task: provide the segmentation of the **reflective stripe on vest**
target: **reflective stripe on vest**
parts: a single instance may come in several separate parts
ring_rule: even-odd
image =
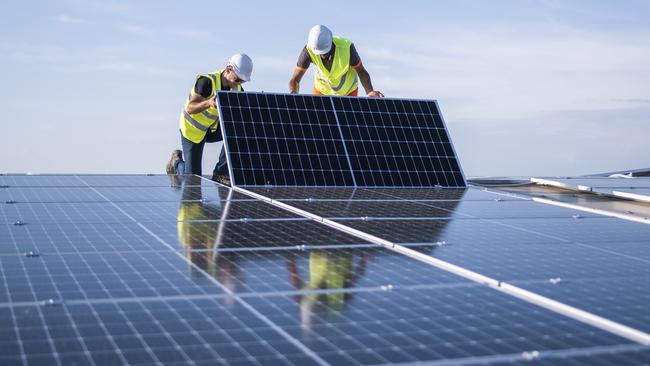
[[[323,94],[328,95],[347,95],[358,87],[358,79],[356,71],[349,65],[350,61],[350,49],[352,42],[346,39],[334,35],[333,40],[335,47],[331,69],[327,70],[320,56],[313,53],[313,52],[307,45],[307,50],[312,62],[317,66],[317,71],[314,78],[314,87]]]
[[[185,120],[191,124],[191,125],[200,130],[206,132],[211,128],[217,123],[216,119],[219,116],[215,116],[215,121],[213,125],[208,126],[208,127],[204,126],[196,120],[190,114],[185,111],[183,111],[183,116]]]
[[[206,111],[201,112],[201,114],[211,119],[218,120],[219,116],[211,113],[206,110]]]
[[[217,107],[211,107],[199,113],[190,114],[185,111],[189,102],[189,97],[180,116],[180,127],[182,135],[187,139],[195,143],[200,143],[205,137],[206,133],[210,130],[217,131],[219,118]],[[211,93],[208,99],[214,98],[217,90],[221,90],[221,73],[225,70],[221,69],[214,73],[198,75],[196,78],[197,81],[200,77],[207,77],[211,79],[212,83],[212,88]],[[195,94],[193,86],[190,92],[190,97]],[[241,90],[241,86],[238,86],[238,90]]]

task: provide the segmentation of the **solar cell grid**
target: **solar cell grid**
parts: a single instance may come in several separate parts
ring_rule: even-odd
[[[117,203],[118,207],[126,212],[131,217],[140,222],[158,221],[220,220],[261,219],[276,219],[299,218],[299,217],[285,210],[280,209],[259,201],[216,201],[208,202],[192,201],[180,202],[125,202]]]
[[[219,92],[218,97],[222,126],[234,184],[242,186],[424,186],[465,187],[465,180],[436,103],[431,101],[313,96],[278,94]]]
[[[595,366],[625,365],[632,366],[643,366],[648,365],[648,359],[650,359],[650,351],[645,347],[629,347],[629,350],[625,349],[608,351],[607,349],[603,350],[595,349],[584,352],[567,352],[567,354],[561,354],[557,355],[551,354],[545,354],[539,359],[535,360],[535,363],[544,366],[551,365],[580,366],[584,365]],[[522,359],[516,359],[509,362],[501,362],[489,363],[495,366],[520,364]]]
[[[132,221],[111,204],[106,202],[63,202],[61,203],[32,203],[0,204],[0,224],[11,225],[20,222],[27,225],[38,223],[42,224],[61,223],[113,223],[128,222]]]
[[[194,278],[189,274],[188,265],[178,258],[177,254],[170,251],[158,251],[156,252],[140,252],[120,253],[45,255],[35,258],[20,256],[0,256],[0,302],[33,302],[51,299],[63,301],[87,299],[128,298],[215,294],[222,292],[203,277]]]
[[[609,242],[613,243],[621,241],[625,242],[646,241],[650,236],[650,225],[637,223],[614,218],[605,217],[596,219],[570,219],[550,218],[542,220],[537,220],[528,218],[501,220],[496,220],[501,224],[515,227],[532,232],[549,235],[567,240],[579,242]]]
[[[57,253],[55,254],[72,253],[113,252],[138,251],[167,250],[164,246],[145,232],[137,224],[130,222],[123,223],[75,224],[70,223],[50,224],[38,224],[34,223],[22,226],[6,225],[0,225],[0,254],[23,254],[31,251],[42,254]]]
[[[180,185],[181,183],[187,185],[200,185],[205,184],[204,180],[197,176],[183,176],[185,179],[173,179],[176,177],[165,175],[80,175],[76,178],[81,181],[84,185],[94,187],[168,187],[171,185]]]
[[[480,220],[432,219],[405,219],[393,218],[378,220],[361,220],[357,219],[351,220],[340,219],[334,220],[348,226],[392,242],[401,244],[408,243],[431,243],[444,242],[450,245],[457,243],[481,243],[487,241],[492,241],[508,243],[517,243],[522,241],[522,231],[515,228],[501,227],[493,223]],[[543,235],[533,234],[524,236],[526,241],[537,242],[545,242],[549,239]]]
[[[222,123],[234,184],[295,186],[300,185],[323,186],[352,186],[353,182],[329,99],[325,97],[315,97],[295,96],[254,93],[219,93],[218,97],[221,110]]]
[[[10,174],[4,175],[0,175],[0,187],[78,187],[86,186],[75,175],[41,175],[19,174]]]
[[[214,201],[219,200],[254,200],[249,197],[236,192],[232,192],[228,189],[220,186],[218,188],[213,182],[206,182],[198,189],[199,186],[189,187],[193,189],[184,189],[180,186],[176,187],[121,187],[117,188],[107,187],[103,187],[95,188],[95,191],[105,198],[112,202],[174,202],[192,200]]]
[[[1,317],[3,328],[16,329],[15,338],[26,351],[27,363],[64,364],[161,364],[191,364],[203,365],[249,363],[256,364],[304,365],[313,363],[304,353],[245,308],[235,303],[225,305],[215,300],[166,300],[112,304],[78,304],[48,307],[17,307],[12,315]],[[21,363],[16,354],[3,352],[0,358],[3,364]],[[35,312],[46,321],[36,323],[32,321]],[[31,333],[19,331],[20,329],[33,329]]]
[[[455,187],[465,186],[464,178],[435,102],[391,99],[349,98],[332,98],[357,184],[361,186],[436,186]]]
[[[584,272],[589,272],[584,278],[565,278],[564,282],[555,285],[548,281],[522,284],[522,287],[547,297],[609,319],[645,332],[650,332],[650,315],[647,310],[647,305],[650,301],[650,295],[647,290],[650,275],[629,276],[630,270],[622,270],[622,276],[607,275],[603,276],[603,271],[598,271],[583,265],[578,267]],[[612,261],[611,267],[621,261]],[[649,263],[642,264],[646,269]],[[637,272],[641,272],[636,264]]]
[[[479,201],[521,201],[525,199],[476,189],[458,188],[460,189],[450,188],[441,189],[427,188],[355,188],[333,187],[246,187],[246,190],[277,200],[303,200],[307,199],[320,200],[349,200],[353,201],[364,200],[400,200],[423,201],[452,201],[456,200]]]
[[[412,286],[457,285],[465,286],[473,284],[464,279],[441,271],[433,267],[380,247],[361,247],[337,249],[333,247],[301,250],[295,248],[288,250],[266,251],[209,251],[188,253],[188,257],[196,264],[202,267],[216,279],[235,293],[259,296],[273,296],[283,292],[336,292],[342,290],[356,291],[379,290],[381,286],[406,287]]]
[[[362,201],[356,200],[323,201],[317,200],[287,201],[291,205],[317,215],[330,218],[350,218],[354,217],[379,218],[395,217],[406,218],[456,218],[465,219],[488,218],[572,218],[574,214],[583,217],[603,217],[594,214],[546,205],[530,201],[444,201],[366,200]]]
[[[0,189],[0,204],[6,204],[7,202],[22,203],[29,202],[33,203],[44,202],[100,202],[105,200],[93,190],[85,187],[21,187],[10,187],[6,189]]]
[[[555,314],[548,312],[482,287],[465,288],[398,290],[389,293],[373,292],[356,293],[353,298],[345,302],[340,310],[331,306],[332,299],[323,296],[305,299],[297,303],[291,298],[274,297],[246,298],[249,303],[306,345],[331,364],[370,364],[446,360],[502,354],[521,353],[528,350],[561,350],[596,345],[604,346],[628,343],[624,340]]]
[[[142,224],[165,241],[178,248],[200,250],[205,249],[262,248],[296,246],[345,245],[367,243],[363,240],[341,232],[331,230],[311,220],[279,221],[243,221],[221,222],[207,222],[185,223],[188,231],[192,231],[191,237],[197,240],[183,242],[182,238],[179,238],[179,229],[177,223],[146,222]]]
[[[592,365],[607,359],[627,364],[643,364],[648,354],[634,349],[628,340],[538,307],[318,223],[301,218],[260,201],[232,201],[233,193],[205,181],[192,200],[179,201],[188,196],[157,184],[161,177],[137,178],[135,185],[115,188],[90,186],[109,202],[51,202],[7,204],[0,206],[4,219],[16,213],[30,212],[28,225],[0,224],[0,364],[117,364],[134,363],[185,364],[310,364],[320,360],[332,364],[363,364],[409,362],[487,363],[525,360],[525,352],[540,351],[542,361],[550,351],[559,363]],[[393,241],[419,243],[418,251],[500,279],[641,329],[649,322],[645,313],[647,276],[643,243],[645,229],[612,219],[580,219],[568,218],[498,219],[493,218],[550,213],[531,201],[494,201],[494,194],[477,190],[309,188],[256,188],[315,213],[371,211],[363,216],[395,215],[387,220],[359,219],[338,221]],[[183,203],[219,208],[208,212],[232,214],[232,220],[175,220]],[[429,210],[476,215],[488,220],[426,219]],[[124,178],[97,177],[93,184],[123,184]],[[584,244],[575,240],[581,230],[593,231]],[[43,254],[39,257],[22,256],[30,247]],[[550,273],[563,279],[557,285],[546,280]],[[627,242],[611,239],[625,229]],[[42,304],[45,298],[61,299],[64,303]],[[296,109],[311,98],[294,99]],[[599,354],[592,359],[588,356],[592,349]],[[368,99],[367,113],[374,108]],[[106,209],[88,210],[98,205]]]

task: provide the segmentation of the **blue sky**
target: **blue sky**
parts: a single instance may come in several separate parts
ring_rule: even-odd
[[[246,89],[286,93],[289,78],[311,25],[324,24],[354,42],[377,88],[388,96],[438,99],[467,176],[508,175],[571,175],[650,166],[650,20],[650,1],[492,1],[314,2],[252,1],[241,2],[195,1],[187,4],[175,1],[58,1],[6,2],[0,15],[0,108],[3,112],[0,172],[69,173],[161,173],[172,149],[179,147],[178,116],[196,74],[221,68],[231,53],[247,52],[255,62],[253,81],[245,85]],[[218,145],[205,150],[204,169],[209,171],[217,157]],[[311,77],[303,79],[302,91],[311,90]]]

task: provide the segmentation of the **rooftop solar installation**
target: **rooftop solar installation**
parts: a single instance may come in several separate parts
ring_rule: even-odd
[[[465,187],[465,180],[450,138],[436,102],[431,101],[295,95],[288,94],[219,92],[217,96],[232,182],[237,186],[393,187]]]
[[[193,176],[40,176],[0,175],[0,219],[0,365],[120,365],[124,364],[207,365],[223,364],[350,365],[421,363],[437,365],[497,365],[526,363],[556,365],[643,365],[650,362],[650,318],[648,314],[650,269],[650,225],[535,202],[530,198],[474,188],[255,187],[230,189]]]

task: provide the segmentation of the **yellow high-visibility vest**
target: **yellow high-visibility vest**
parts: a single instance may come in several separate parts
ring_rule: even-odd
[[[350,64],[350,49],[352,42],[341,37],[334,36],[333,41],[335,48],[333,61],[331,70],[327,70],[320,56],[313,53],[308,45],[307,50],[313,63],[318,67],[314,79],[314,87],[324,95],[335,95],[346,96],[358,87],[358,79],[356,71]]]
[[[185,138],[195,143],[200,143],[204,138],[208,131],[216,131],[218,127],[219,115],[217,108],[211,107],[202,112],[194,114],[190,114],[186,112],[187,107],[190,98],[185,104],[182,112],[180,116],[180,130]],[[221,90],[221,75],[224,70],[224,68],[213,73],[197,75],[196,80],[200,77],[207,77],[212,80],[212,90],[208,99],[213,98],[217,91]],[[194,94],[196,94],[193,86],[190,92],[190,97]],[[241,84],[236,90],[242,91]]]

